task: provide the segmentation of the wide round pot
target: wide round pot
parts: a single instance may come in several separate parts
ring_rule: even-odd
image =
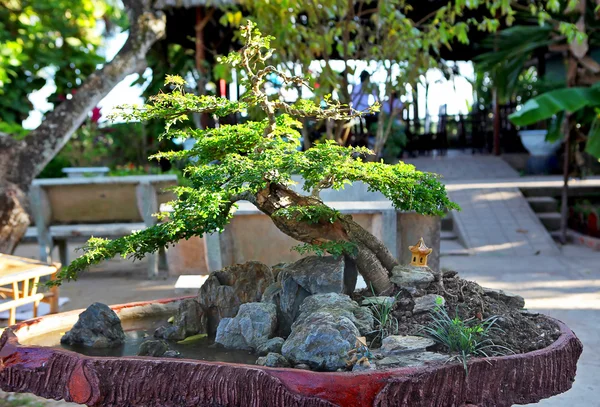
[[[562,141],[560,139],[554,142],[550,142],[546,141],[547,130],[522,130],[518,132],[523,145],[532,156],[549,156],[555,153]]]
[[[484,359],[471,359],[468,377],[462,365],[458,363],[357,373],[324,373],[301,370],[193,360],[143,357],[90,357],[61,349],[22,345],[51,330],[68,329],[75,323],[80,310],[26,321],[5,330],[0,341],[0,389],[11,392],[27,392],[51,399],[61,399],[91,406],[191,407],[196,406],[279,407],[302,406],[306,407],[411,406],[490,406],[501,407],[534,402],[569,390],[576,374],[576,363],[582,351],[582,344],[563,322],[552,320],[560,327],[561,335],[551,346],[530,353]],[[170,315],[176,310],[179,299],[112,306],[122,320]]]

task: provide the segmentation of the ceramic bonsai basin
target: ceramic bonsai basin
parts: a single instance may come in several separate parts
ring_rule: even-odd
[[[469,363],[469,375],[466,376],[462,365],[457,363],[356,373],[327,373],[285,368],[271,368],[253,365],[183,359],[140,357],[93,357],[57,348],[20,344],[35,342],[35,338],[49,331],[71,329],[81,310],[38,318],[20,323],[5,330],[0,341],[0,389],[11,392],[26,392],[50,399],[60,399],[90,406],[149,406],[176,407],[211,406],[263,407],[402,406],[406,407],[433,406],[505,406],[530,403],[570,390],[576,373],[576,363],[582,351],[582,344],[569,328],[561,322],[553,320],[560,327],[561,335],[553,344],[543,349],[527,353],[487,359],[472,359]],[[172,299],[112,306],[122,321],[173,315],[180,299]]]

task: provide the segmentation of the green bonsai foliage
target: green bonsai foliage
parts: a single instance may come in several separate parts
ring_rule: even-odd
[[[167,245],[193,236],[222,231],[231,219],[236,201],[247,200],[269,216],[280,230],[303,243],[300,250],[328,251],[346,255],[355,260],[359,271],[379,292],[389,288],[389,273],[397,263],[383,243],[354,222],[350,216],[341,214],[325,205],[319,198],[319,191],[328,188],[341,189],[355,181],[364,181],[371,191],[381,191],[399,210],[414,211],[424,214],[441,215],[445,210],[458,208],[447,197],[445,189],[436,175],[415,170],[414,166],[406,164],[388,165],[381,162],[365,162],[361,157],[371,153],[367,148],[344,148],[332,142],[323,142],[304,152],[298,151],[301,125],[297,118],[312,117],[322,119],[347,120],[363,114],[326,96],[320,106],[309,100],[301,100],[291,105],[268,96],[263,87],[269,76],[277,75],[289,86],[307,86],[303,78],[290,76],[267,64],[274,50],[270,48],[271,37],[263,37],[251,22],[241,28],[245,44],[241,50],[222,58],[222,62],[242,71],[242,85],[248,90],[238,102],[223,98],[185,93],[182,77],[167,76],[166,85],[171,91],[155,95],[144,107],[123,107],[118,115],[129,120],[164,119],[167,123],[162,138],[193,137],[197,142],[191,150],[163,152],[155,155],[154,159],[185,160],[189,165],[184,169],[190,185],[175,188],[178,199],[171,203],[172,213],[158,215],[165,221],[155,226],[116,240],[90,239],[83,249],[84,253],[61,272],[56,283],[74,279],[88,266],[117,255],[138,259]],[[195,113],[209,113],[219,118],[256,107],[262,108],[267,117],[263,120],[206,129],[189,129],[184,127],[189,115]],[[302,195],[290,189],[293,174],[301,175],[305,179],[304,190],[311,194]]]

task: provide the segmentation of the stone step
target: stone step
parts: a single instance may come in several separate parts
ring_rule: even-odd
[[[441,240],[454,240],[458,239],[458,237],[453,231],[447,230],[442,230],[441,233]]]
[[[548,231],[552,232],[560,229],[561,216],[560,213],[554,212],[550,212],[548,213],[538,213],[537,216]]]
[[[537,213],[541,213],[558,212],[559,208],[559,204],[558,200],[552,197],[544,196],[538,197],[528,197],[527,201],[533,210]]]

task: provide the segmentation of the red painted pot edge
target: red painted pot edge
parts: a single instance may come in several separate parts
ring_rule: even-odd
[[[384,371],[366,372],[319,372],[299,369],[287,368],[275,368],[225,362],[220,362],[204,361],[193,359],[176,359],[179,361],[184,362],[251,367],[272,372],[293,372],[300,376],[328,375],[331,376],[360,376],[365,377],[390,372],[386,376],[396,375],[400,373],[410,374],[419,371],[430,370],[436,366],[426,367],[416,367],[388,369]],[[499,359],[507,360],[514,359],[519,359],[545,353],[554,348],[558,348],[564,345],[574,337],[576,338],[575,334],[561,321],[548,316],[543,316],[558,325],[561,333],[560,337],[548,347],[526,353],[487,358],[474,358],[470,360],[469,365],[483,361],[486,363]],[[154,304],[165,304],[179,301],[190,298],[195,298],[195,296],[182,296],[184,297],[169,298],[112,305],[109,307],[118,314],[122,310]],[[44,319],[82,313],[85,309],[79,309],[57,314],[52,314],[20,322],[6,329],[17,335],[19,330],[32,325]],[[103,357],[99,356],[93,357],[82,355],[78,353],[66,350],[54,348],[47,348],[59,352],[65,352],[75,354],[82,358],[95,359],[95,358],[108,359],[134,359],[156,361],[174,359],[150,357],[128,356],[116,358],[114,357]],[[21,348],[46,348],[41,346],[24,346],[19,343],[16,335],[7,340],[12,344]]]
[[[276,378],[294,393],[316,397],[341,406],[360,405],[372,405],[376,397],[391,380],[421,376],[446,368],[455,364],[390,369],[371,372],[319,372],[288,368],[274,368],[234,363],[202,361],[190,359],[175,359],[130,356],[126,357],[90,357],[66,350],[37,346],[25,346],[20,344],[16,335],[20,329],[36,323],[43,319],[82,313],[83,310],[75,310],[66,313],[50,315],[19,323],[6,329],[2,337],[0,352],[0,358],[11,365],[20,364],[27,368],[35,368],[42,365],[52,357],[61,354],[76,358],[79,366],[90,360],[136,360],[151,364],[156,364],[167,361],[170,363],[211,365],[262,371]],[[545,317],[557,324],[561,332],[560,337],[548,347],[523,354],[488,358],[474,358],[469,361],[469,370],[479,364],[490,364],[496,361],[505,361],[532,358],[564,349],[573,341],[579,341],[573,332],[562,322],[550,317]],[[192,297],[182,297],[122,304],[111,306],[118,314],[122,310],[154,304],[165,304]],[[37,354],[38,363],[27,355]],[[331,392],[334,386],[338,389],[345,389],[341,392]],[[78,402],[76,395],[72,394],[72,401]],[[360,400],[360,404],[355,404],[356,400]],[[354,403],[348,404],[351,399]]]

